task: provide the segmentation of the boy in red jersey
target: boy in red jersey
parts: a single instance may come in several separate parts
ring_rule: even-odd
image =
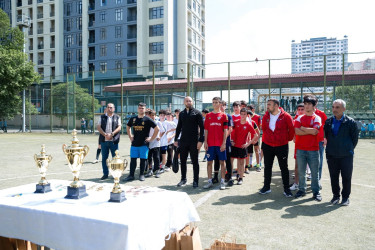
[[[304,108],[305,114],[297,117],[294,123],[295,131],[297,139],[296,141],[298,170],[299,174],[299,190],[294,197],[298,198],[306,195],[306,173],[305,173],[307,164],[309,165],[312,177],[311,182],[311,187],[313,194],[313,199],[320,202],[322,199],[319,186],[319,140],[318,135],[321,124],[321,118],[314,113],[317,101],[316,97],[312,95],[305,95],[303,99],[304,101]]]
[[[225,184],[224,180],[226,171],[225,165],[226,155],[226,144],[228,125],[228,119],[225,113],[220,112],[221,98],[219,97],[214,97],[212,101],[214,111],[207,114],[204,124],[205,141],[204,144],[205,149],[207,152],[207,163],[208,183],[203,188],[209,188],[213,186],[212,179],[212,170],[213,160],[218,156],[220,162],[221,170],[221,180],[220,189],[225,190]]]
[[[237,158],[237,168],[239,177],[236,184],[241,185],[243,181],[243,176],[245,168],[245,159],[247,156],[247,147],[254,143],[258,140],[259,136],[255,131],[253,127],[247,120],[247,111],[244,107],[241,110],[241,120],[236,122],[234,125],[235,126],[234,133],[232,133],[232,146],[231,158]]]

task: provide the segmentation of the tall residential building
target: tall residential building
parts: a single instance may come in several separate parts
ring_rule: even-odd
[[[31,21],[31,25],[28,29],[25,35],[26,47],[26,52],[29,56],[29,58],[35,65],[35,70],[46,78],[63,75],[63,46],[62,42],[63,28],[63,23],[58,20],[63,20],[63,3],[59,0],[15,0],[11,2],[11,23],[14,28],[21,19],[21,16],[25,16],[29,17]]]
[[[128,68],[124,73],[125,77],[140,78],[151,76],[155,65],[156,75],[172,78],[181,78],[186,77],[187,71],[186,66],[182,63],[205,64],[205,11],[204,0],[98,0],[77,1],[73,0],[63,0],[64,20],[64,73],[79,73],[83,71],[82,78],[88,77],[87,71],[98,71],[110,77],[117,69]],[[204,66],[196,66],[194,72],[195,77],[205,77]]]
[[[348,39],[345,35],[343,40],[338,40],[335,38],[320,37],[318,38],[312,38],[309,40],[305,40],[300,43],[296,43],[293,39],[291,47],[292,63],[292,73],[311,72],[320,72],[324,71],[324,60],[323,55],[326,55],[326,71],[338,71],[342,70],[343,66],[343,58],[342,54],[344,54],[344,69],[347,70],[348,66],[348,54]]]
[[[10,19],[11,19],[12,15],[11,14],[11,0],[0,0],[0,9],[1,9],[6,13],[7,13]]]
[[[375,69],[375,58],[367,58],[366,60],[357,62],[349,62],[348,70],[350,71],[363,70],[371,70]]]

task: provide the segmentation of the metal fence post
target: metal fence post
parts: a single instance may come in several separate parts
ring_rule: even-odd
[[[188,61],[187,66],[187,96],[190,96],[190,64]]]
[[[73,122],[74,126],[73,124],[73,129],[76,129],[76,103],[75,88],[75,83],[76,85],[75,78],[75,74],[73,74]]]
[[[230,92],[231,88],[230,77],[230,62],[228,62],[228,101],[227,105],[228,109],[228,113],[230,113]]]
[[[124,102],[123,97],[123,70],[121,67],[121,124],[123,124],[123,100]],[[124,134],[124,130],[122,125],[121,132],[121,134]]]
[[[93,125],[92,132],[94,135],[95,131],[95,103],[95,81],[94,74],[95,76],[95,71],[92,71],[92,105]]]
[[[155,105],[155,65],[153,65],[153,110],[155,110],[156,112]]]
[[[269,100],[271,97],[271,60],[268,60],[269,75],[269,85],[268,83],[269,87],[268,85],[269,93]]]
[[[53,131],[53,85],[52,76],[50,76],[50,133],[54,132]]]
[[[324,55],[324,112],[326,113],[327,106],[326,103],[326,93],[327,95],[326,90],[326,67],[327,69],[326,64],[326,55]]]
[[[66,94],[67,106],[66,110],[67,116],[67,133],[69,133],[69,125],[70,121],[69,114],[69,80],[68,76],[69,78],[69,74],[68,72],[66,77],[67,89]]]

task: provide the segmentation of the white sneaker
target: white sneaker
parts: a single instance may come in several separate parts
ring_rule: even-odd
[[[213,186],[213,184],[210,180],[206,185],[203,186],[204,189],[207,189]]]
[[[92,164],[95,164],[99,162],[97,159],[93,161]]]
[[[225,190],[225,184],[224,180],[221,180],[220,188],[221,190]]]
[[[292,191],[298,190],[298,184],[294,183],[293,184],[290,188],[291,192]]]

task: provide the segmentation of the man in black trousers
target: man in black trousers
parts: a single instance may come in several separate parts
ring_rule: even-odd
[[[204,141],[204,130],[203,117],[200,111],[199,111],[193,107],[193,101],[191,97],[187,96],[184,100],[184,103],[186,108],[179,114],[179,118],[176,130],[175,141],[174,143],[176,147],[179,146],[180,157],[181,165],[181,181],[177,185],[178,187],[185,186],[187,182],[186,174],[187,170],[187,159],[189,152],[193,166],[193,171],[194,175],[193,186],[194,188],[198,187],[199,175],[199,168],[198,157],[200,149]],[[180,133],[182,133],[178,145],[177,139],[179,138]]]
[[[351,182],[353,167],[353,162],[354,150],[358,141],[358,131],[356,123],[352,118],[344,114],[346,107],[346,102],[340,99],[336,99],[332,105],[332,110],[333,116],[327,119],[324,128],[325,136],[327,140],[326,151],[326,155],[330,176],[333,195],[331,202],[333,204],[338,204],[340,200],[340,191],[339,178],[340,172],[342,177],[342,184],[343,188],[341,193],[342,197],[341,205],[345,206],[349,205],[349,198],[351,190]]]

